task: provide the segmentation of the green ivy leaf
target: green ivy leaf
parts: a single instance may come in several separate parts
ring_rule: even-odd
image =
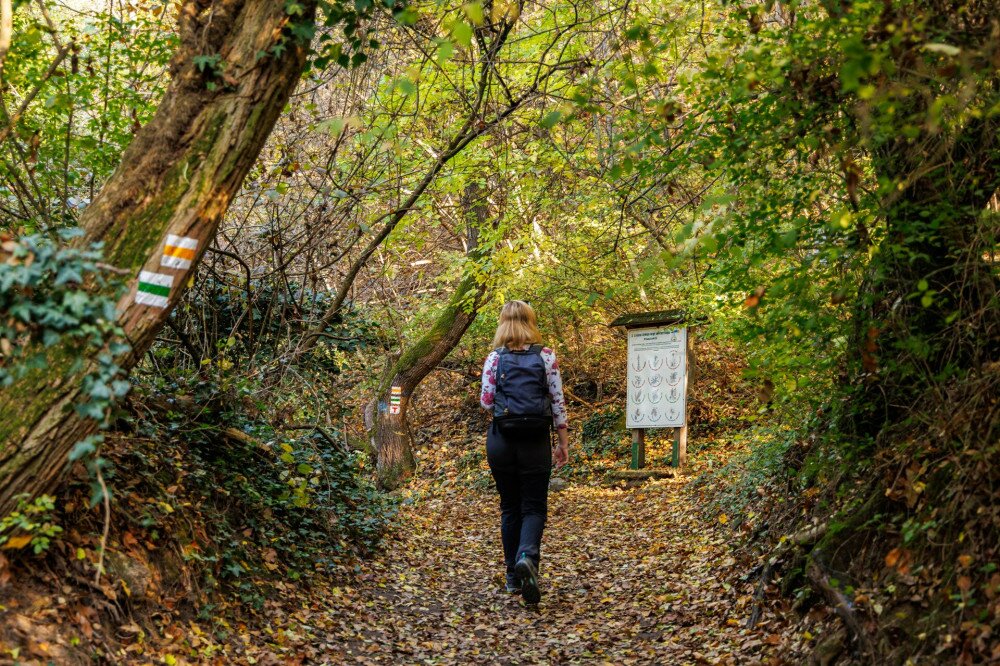
[[[445,39],[438,42],[437,57],[437,61],[439,65],[442,65],[449,60],[450,60],[454,53],[454,44],[449,40]]]
[[[75,444],[68,454],[69,461],[73,462],[87,456],[89,456],[96,452],[96,442],[94,441],[94,437],[88,437]]]
[[[72,265],[67,265],[60,269],[55,280],[55,286],[60,286],[69,283],[76,283],[78,284],[83,282],[83,276],[79,267]]]
[[[416,84],[408,78],[403,77],[396,80],[396,86],[400,91],[407,95],[411,95],[415,93],[417,89]]]

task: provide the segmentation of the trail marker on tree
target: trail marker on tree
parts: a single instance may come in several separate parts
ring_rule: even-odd
[[[632,454],[631,469],[637,470],[645,467],[645,430],[651,428],[672,428],[674,432],[672,467],[683,468],[686,464],[687,428],[687,395],[693,363],[692,342],[693,336],[686,324],[691,323],[683,310],[665,310],[623,315],[611,322],[610,326],[622,326],[627,329],[628,339],[626,426],[632,432]]]

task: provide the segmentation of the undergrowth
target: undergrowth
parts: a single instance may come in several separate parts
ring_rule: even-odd
[[[362,472],[360,455],[345,448],[342,435],[336,428],[320,428],[291,434],[263,420],[248,418],[232,395],[220,396],[217,384],[199,381],[193,404],[177,404],[165,411],[153,411],[130,420],[136,436],[124,439],[116,461],[118,478],[137,476],[145,481],[136,500],[158,499],[159,506],[198,507],[188,519],[203,529],[187,530],[175,524],[168,533],[185,535],[190,560],[199,562],[206,591],[231,585],[239,590],[245,602],[261,605],[268,578],[297,580],[312,573],[336,573],[376,548],[395,512],[395,502],[376,489]],[[147,405],[162,403],[164,397],[153,392],[143,395]],[[137,527],[150,530],[148,515]]]

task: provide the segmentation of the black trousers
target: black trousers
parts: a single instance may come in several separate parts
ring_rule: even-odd
[[[537,565],[540,557],[540,544],[547,515],[547,496],[552,464],[552,455],[548,432],[532,438],[509,441],[491,425],[487,438],[487,459],[500,497],[501,519],[501,533],[507,573],[513,572],[515,563],[522,553],[526,555]]]

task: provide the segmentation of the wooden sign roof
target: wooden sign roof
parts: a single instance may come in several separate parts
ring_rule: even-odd
[[[690,317],[686,311],[681,309],[664,310],[620,315],[608,325],[612,327],[622,326],[627,329],[653,326],[691,324],[704,323],[705,319],[700,317]]]

